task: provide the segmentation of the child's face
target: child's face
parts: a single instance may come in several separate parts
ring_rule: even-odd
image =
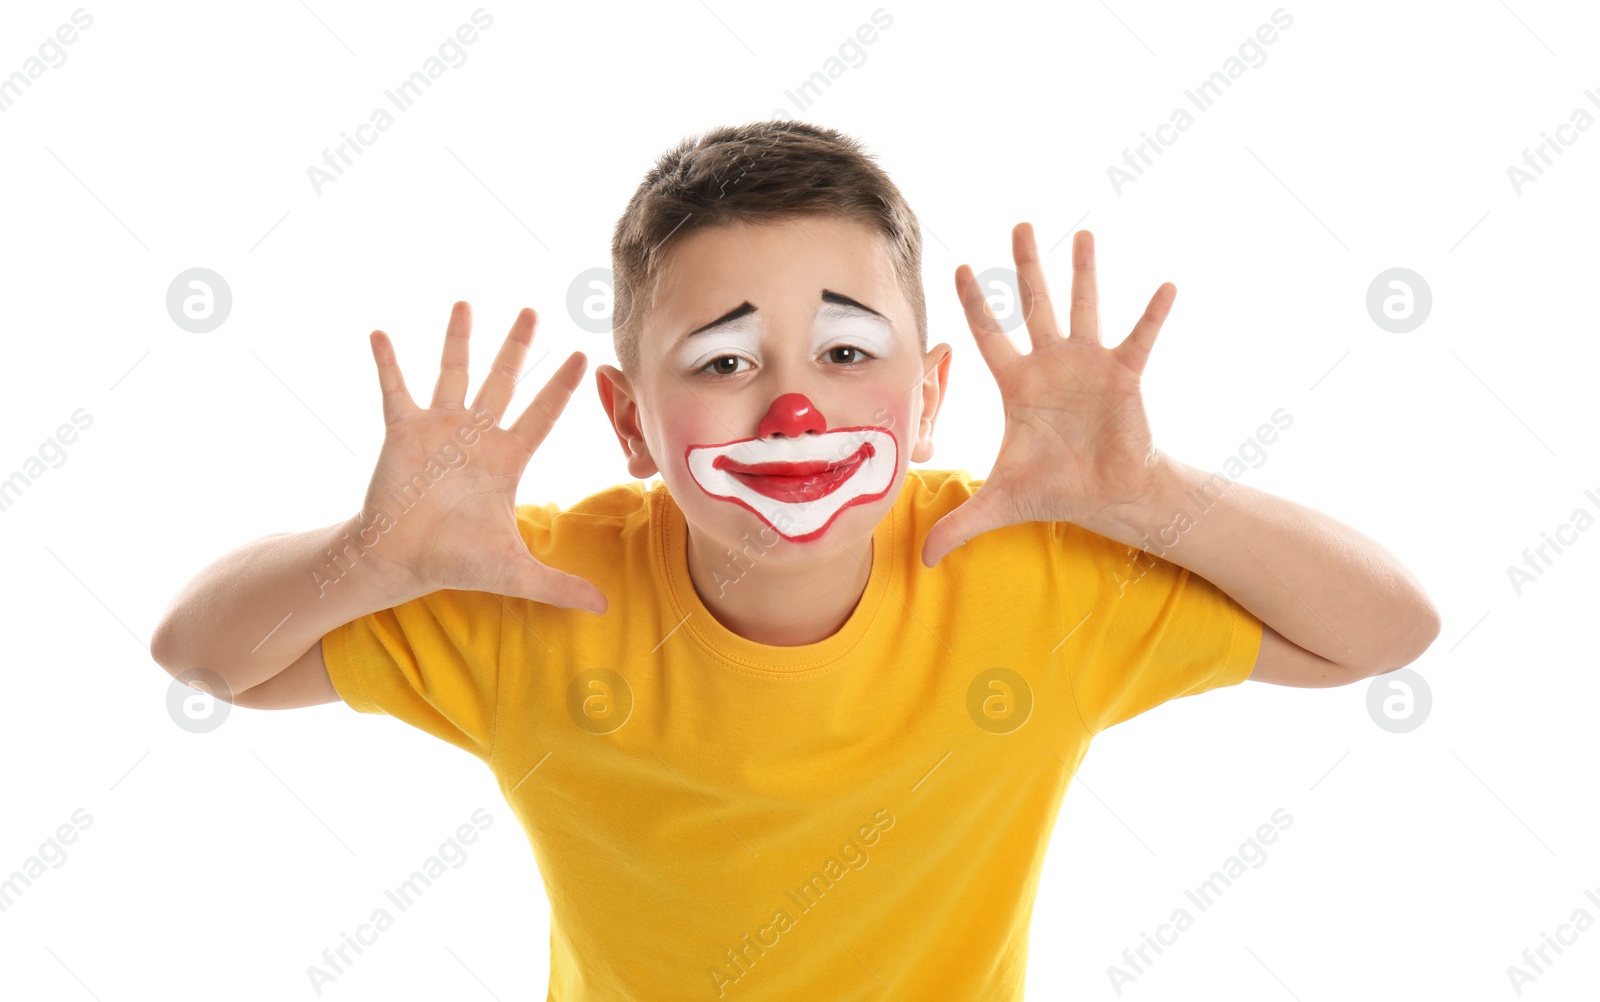
[[[670,253],[640,343],[640,385],[630,387],[621,371],[606,365],[597,372],[601,395],[638,479],[659,473],[691,527],[737,553],[753,542],[774,560],[799,559],[858,545],[892,507],[910,462],[930,459],[932,426],[948,372],[949,346],[941,344],[922,355],[909,303],[900,289],[884,238],[865,224],[828,217],[804,217],[777,223],[721,225],[692,233]]]

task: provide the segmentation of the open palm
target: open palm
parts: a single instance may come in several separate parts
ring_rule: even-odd
[[[1063,337],[1052,306],[1030,224],[1021,223],[1012,232],[1021,306],[1033,350],[1020,354],[996,320],[969,266],[963,265],[956,272],[956,287],[978,348],[999,387],[1006,418],[1001,445],[991,472],[973,496],[938,521],[924,540],[923,562],[931,568],[949,551],[983,532],[1028,521],[1093,522],[1096,514],[1136,504],[1152,486],[1152,468],[1159,455],[1153,445],[1138,383],[1150,350],[1177,293],[1171,282],[1160,286],[1130,335],[1112,350],[1100,343],[1093,237],[1088,230],[1074,234],[1070,335]]]
[[[363,517],[379,534],[369,553],[401,589],[419,595],[442,589],[474,590],[521,597],[548,604],[605,613],[605,596],[589,581],[545,565],[532,556],[517,527],[515,492],[525,469],[580,382],[587,360],[581,352],[572,353],[508,430],[498,425],[513,395],[537,318],[532,308],[520,311],[469,411],[462,401],[467,388],[471,311],[468,303],[456,302],[451,312],[438,381],[429,408],[418,408],[406,388],[391,342],[383,331],[374,331],[370,339],[382,391],[385,440],[365,498]]]

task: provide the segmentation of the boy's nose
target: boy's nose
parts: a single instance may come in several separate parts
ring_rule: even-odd
[[[814,430],[820,434],[827,431],[827,424],[823,415],[816,409],[805,395],[800,393],[786,393],[775,398],[766,414],[758,424],[757,438],[765,438],[775,432],[791,437],[797,437],[809,430]]]

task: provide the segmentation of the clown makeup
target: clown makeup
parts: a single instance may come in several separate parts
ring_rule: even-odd
[[[898,467],[898,444],[891,429],[878,426],[859,426],[829,430],[823,417],[803,394],[790,393],[779,396],[762,420],[757,437],[710,445],[689,447],[684,457],[692,478],[708,495],[743,505],[787,540],[800,543],[820,536],[846,506],[878,500],[887,493]],[[768,438],[773,430],[781,431],[786,437]]]
[[[872,424],[829,429],[826,418],[803,393],[783,393],[773,400],[752,438],[686,447],[685,463],[696,484],[710,496],[744,506],[785,539],[798,543],[820,537],[846,507],[881,499],[892,485],[899,460],[899,446],[891,428]],[[695,378],[732,378],[747,370],[717,371],[725,360],[759,363],[762,325],[754,307],[746,304],[686,336],[679,346],[680,368]],[[866,357],[852,364],[865,364],[892,354],[895,334],[886,318],[844,296],[826,291],[813,323],[812,357],[846,348]]]
[[[754,306],[746,303],[717,320],[690,332],[680,340],[674,360],[679,371],[697,375],[704,370],[714,376],[734,375],[738,372],[718,372],[706,367],[725,356],[750,358],[753,354],[758,360],[763,326]],[[814,320],[812,355],[843,346],[857,347],[877,359],[887,358],[894,349],[894,334],[888,320],[876,312],[843,295],[825,290]]]

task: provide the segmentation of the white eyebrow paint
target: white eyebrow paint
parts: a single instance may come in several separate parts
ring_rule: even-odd
[[[878,317],[834,304],[824,304],[819,310],[814,323],[817,339],[814,343],[814,351],[821,351],[825,341],[840,340],[857,346],[877,357],[885,357],[892,351],[894,342],[892,330],[887,322]]]
[[[890,324],[880,317],[838,304],[823,303],[813,318],[812,355],[839,344],[851,344],[879,358],[887,357],[894,349],[894,336]],[[689,371],[696,371],[721,356],[742,351],[759,361],[765,327],[758,313],[750,313],[698,336],[684,345],[676,358],[680,366]]]
[[[762,325],[757,314],[752,313],[718,326],[715,330],[704,333],[683,345],[676,360],[686,369],[694,371],[731,350],[742,350],[747,353],[759,357],[758,349],[761,341]]]

